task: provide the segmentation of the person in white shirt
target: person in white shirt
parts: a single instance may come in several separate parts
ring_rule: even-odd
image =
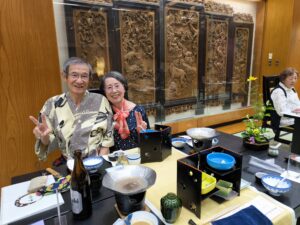
[[[283,126],[289,126],[294,124],[294,119],[285,117],[283,117],[283,112],[289,112],[300,113],[300,101],[297,93],[294,88],[294,86],[296,83],[298,79],[299,74],[298,71],[293,68],[286,68],[279,76],[280,80],[279,84],[272,90],[271,94],[271,98],[273,105],[274,108],[277,114],[281,117],[280,120],[280,127]]]

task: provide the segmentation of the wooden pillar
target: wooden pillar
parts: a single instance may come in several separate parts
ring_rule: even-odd
[[[10,184],[10,177],[45,168],[54,159],[49,158],[46,164],[40,164],[37,159],[34,152],[34,146],[35,140],[32,133],[33,125],[27,116],[32,115],[37,116],[45,100],[50,97],[61,92],[61,88],[59,72],[58,52],[57,48],[52,0],[0,0],[0,86],[1,90],[0,99],[0,116],[1,120],[0,139],[0,187]]]

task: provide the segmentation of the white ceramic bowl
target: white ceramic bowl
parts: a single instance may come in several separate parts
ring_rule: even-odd
[[[136,165],[141,163],[141,155],[138,153],[131,153],[133,154],[129,154],[127,155],[128,163],[131,165]]]
[[[187,134],[194,139],[199,140],[207,139],[212,138],[216,136],[216,133],[215,129],[203,127],[199,127],[201,128],[191,128],[186,131]]]
[[[137,211],[130,214],[125,218],[125,222],[129,217],[131,217],[130,224],[134,225],[135,224],[139,221],[141,222],[145,222],[144,224],[154,225],[158,225],[158,219],[152,213],[145,211]]]
[[[94,156],[90,157],[83,159],[83,163],[85,167],[88,171],[92,171],[97,170],[102,166],[103,162],[103,157],[99,156]],[[75,159],[71,158],[67,160],[67,166],[70,171],[72,171],[74,166],[74,160]]]
[[[283,181],[283,177],[275,175],[266,175],[261,178],[261,181],[263,185],[269,192],[271,194],[275,196],[278,196],[291,190],[292,184],[288,179],[284,179]]]

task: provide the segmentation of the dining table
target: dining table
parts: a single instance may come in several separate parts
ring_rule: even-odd
[[[296,154],[300,155],[300,121],[300,112],[296,113],[289,112],[285,112],[283,113],[284,117],[287,117],[295,119],[294,124],[294,128],[292,140],[291,147],[291,152]]]
[[[239,208],[258,201],[264,203],[272,205],[277,208],[277,212],[276,216],[272,218],[272,223],[276,225],[295,224],[296,219],[300,216],[299,212],[300,206],[300,184],[296,182],[292,182],[292,190],[289,192],[277,197],[270,195],[262,185],[256,182],[254,174],[260,169],[254,168],[249,164],[249,157],[254,156],[264,159],[273,159],[275,163],[286,168],[286,160],[289,155],[289,147],[283,145],[278,157],[270,157],[266,151],[255,151],[245,148],[241,138],[233,135],[220,132],[218,145],[239,153],[243,155],[242,172],[242,179],[251,183],[251,186],[245,188],[240,191],[240,195],[228,201],[218,202],[212,198],[208,198],[201,202],[201,217],[199,218],[185,207],[182,208],[181,213],[175,224],[187,224],[192,219],[197,225],[204,224],[208,224],[216,219],[221,215],[236,211]],[[187,156],[190,152],[192,148],[187,146],[181,149],[172,148],[171,155],[160,162],[143,163],[142,165],[152,168],[156,173],[157,176],[155,184],[146,191],[146,203],[150,211],[158,218],[159,224],[167,224],[162,217],[160,210],[160,199],[170,192],[177,193],[177,186],[176,182],[177,176],[177,161]],[[93,198],[93,212],[91,217],[83,221],[73,219],[69,192],[61,193],[65,203],[60,207],[61,215],[66,217],[68,225],[77,224],[98,224],[111,225],[120,217],[116,209],[116,203],[113,191],[102,186],[99,195]],[[17,225],[31,224],[37,221],[42,221],[46,224],[54,224],[55,219],[57,219],[57,212],[55,208],[10,224]],[[13,177],[11,183],[13,184],[29,180],[34,177],[43,174],[45,170],[35,172]],[[69,173],[65,165],[53,168],[64,176]],[[101,169],[103,177],[106,169],[112,166],[110,162],[105,161]]]

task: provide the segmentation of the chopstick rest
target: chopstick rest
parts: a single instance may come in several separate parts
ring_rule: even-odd
[[[37,177],[36,177],[30,180],[30,183],[27,191],[29,192],[27,193],[32,193],[37,191],[43,187],[46,186],[47,180],[47,176],[39,176]]]

